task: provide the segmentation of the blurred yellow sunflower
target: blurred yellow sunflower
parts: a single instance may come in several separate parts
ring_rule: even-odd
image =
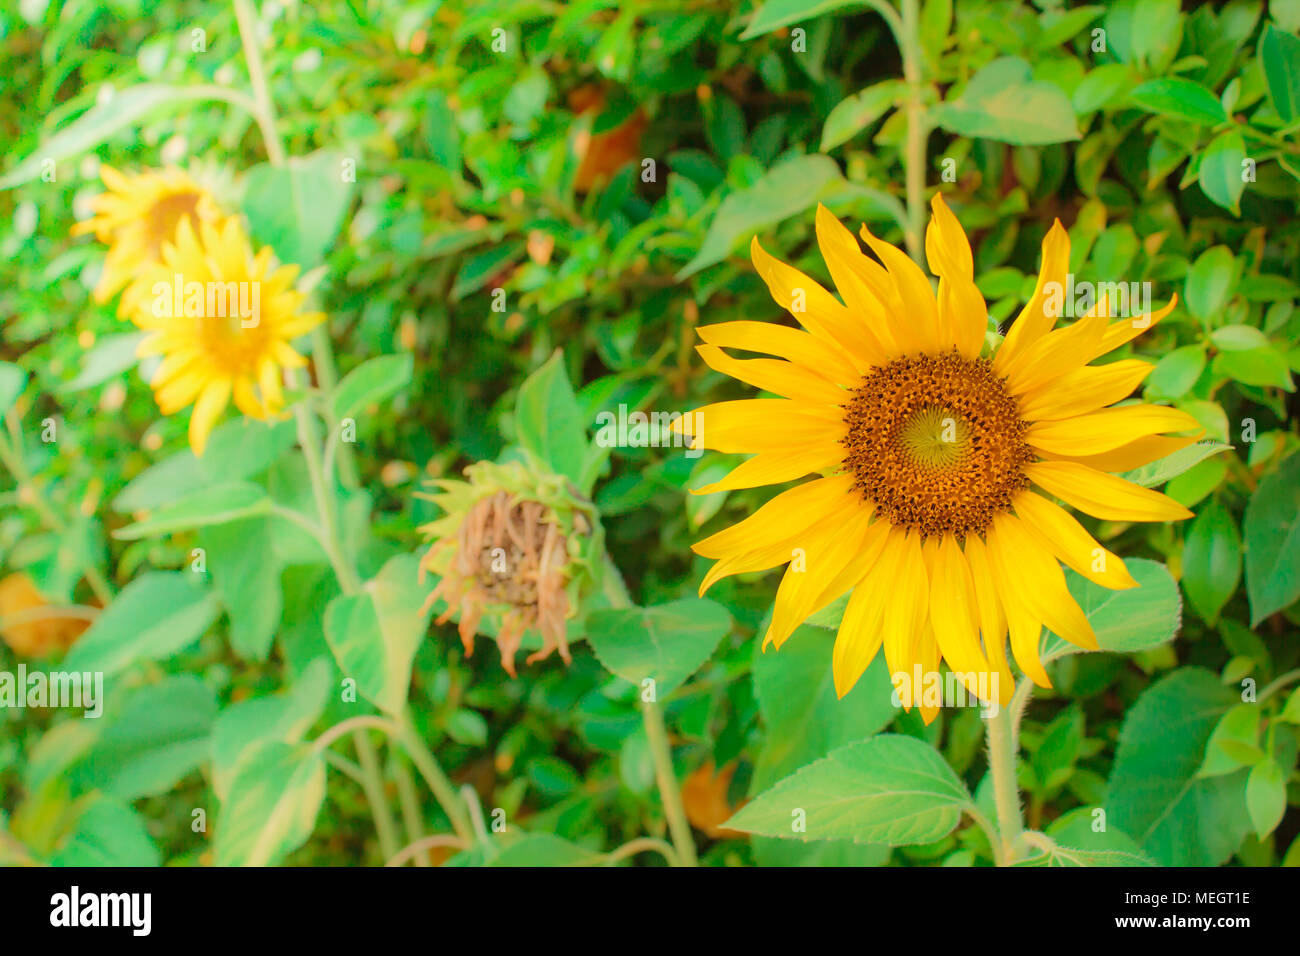
[[[293,289],[297,266],[277,266],[268,246],[255,256],[237,218],[218,224],[202,221],[197,235],[188,218],[181,220],[174,242],[163,243],[160,262],[147,266],[123,297],[131,303],[131,321],[150,333],[139,345],[138,356],[164,356],[151,382],[160,411],[168,416],[193,403],[188,435],[195,455],[202,455],[211,429],[232,398],[240,411],[258,420],[280,414],[283,406],[281,383],[282,369],[306,365],[289,343],[324,320],[322,313],[301,311],[305,295]]]
[[[1195,419],[1176,409],[1146,404],[1109,407],[1129,395],[1154,366],[1134,359],[1091,365],[1167,315],[1177,300],[1155,313],[1112,322],[1105,300],[1074,322],[1056,330],[1069,263],[1069,238],[1058,219],[1043,242],[1043,260],[1035,291],[999,348],[983,356],[988,318],[985,302],[975,283],[971,247],[956,217],[936,195],[925,243],[928,264],[939,279],[937,296],[924,272],[900,250],[861,230],[875,261],[824,206],[816,212],[816,237],[843,304],[815,281],[766,253],[754,238],[751,257],[777,303],[790,310],[804,330],[749,320],[701,326],[699,352],[709,367],[782,397],[712,403],[680,421],[694,448],[756,454],[700,493],[786,482],[814,473],[824,475],[780,493],[743,521],[694,545],[694,551],[716,561],[701,584],[701,594],[722,577],[789,564],[779,587],[764,644],[781,645],[806,618],[851,590],[833,649],[833,681],[840,697],[851,689],[882,646],[891,674],[936,673],[942,658],[972,694],[1007,704],[1014,687],[1005,649],[1008,632],[1014,660],[1037,685],[1050,686],[1038,649],[1043,625],[1079,647],[1098,647],[1089,622],[1068,591],[1059,561],[1111,590],[1137,586],[1121,559],[1103,548],[1054,498],[1100,519],[1168,522],[1191,514],[1165,495],[1110,475],[1155,460],[1196,439],[1163,435],[1198,429]],[[739,360],[723,350],[730,348],[780,357]],[[927,724],[939,709],[927,701],[920,709]]]
[[[159,261],[163,244],[174,240],[180,221],[191,220],[195,226],[203,222],[217,222],[222,217],[213,197],[183,172],[174,168],[129,175],[107,166],[101,166],[101,177],[108,190],[89,201],[96,215],[72,227],[73,235],[93,233],[98,240],[109,246],[101,276],[93,295],[98,303],[104,303],[136,277],[142,268]],[[126,314],[131,304],[123,302],[121,314]]]

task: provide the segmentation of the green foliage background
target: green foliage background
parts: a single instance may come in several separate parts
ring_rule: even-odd
[[[431,507],[415,495],[425,482],[530,441],[528,421],[589,423],[618,405],[682,411],[749,391],[703,368],[693,352],[696,323],[780,317],[746,255],[750,236],[825,282],[811,227],[816,202],[902,246],[906,218],[904,68],[878,2],[344,2],[262,5],[267,73],[290,166],[273,170],[253,116],[210,92],[249,89],[234,9],[218,3],[5,1],[0,8],[0,280],[1,360],[27,373],[0,376],[0,411],[21,412],[20,467],[0,478],[0,570],[27,572],[54,604],[87,601],[86,568],[98,569],[120,594],[64,664],[108,671],[111,700],[98,724],[50,711],[0,710],[0,860],[57,863],[382,863],[362,787],[301,744],[359,710],[338,700],[339,658],[382,653],[379,645],[339,650],[324,613],[338,589],[320,549],[255,501],[292,506],[310,496],[289,423],[250,430],[231,418],[201,463],[184,450],[186,415],[161,418],[133,356],[134,329],[90,299],[104,250],[68,235],[79,203],[99,191],[97,161],[128,169],[177,163],[201,175],[279,256],[308,270],[342,376],[378,359],[328,398],[356,411],[358,433],[342,503],[344,537],[364,576],[391,582],[395,605],[419,604],[408,573]],[[1173,315],[1129,349],[1156,364],[1144,397],[1188,410],[1226,450],[1145,476],[1198,514],[1179,526],[1087,522],[1113,552],[1140,560],[1141,602],[1084,608],[1111,617],[1111,653],[1061,656],[1025,718],[1020,776],[1029,826],[1084,846],[1094,808],[1106,808],[1115,832],[1090,852],[1134,853],[1161,865],[1299,864],[1295,670],[1300,664],[1300,460],[1293,375],[1299,370],[1300,4],[1239,1],[1184,12],[1169,0],[1132,0],[1104,6],[929,0],[918,7],[927,187],[941,187],[973,241],[977,278],[996,324],[1013,317],[1034,286],[1042,237],[1057,216],[1068,226],[1078,280],[1152,282],[1157,304],[1179,295]],[[930,726],[889,706],[881,661],[842,703],[830,688],[831,631],[806,624],[779,654],[758,655],[755,640],[775,591],[775,574],[726,579],[708,595],[730,621],[705,627],[692,597],[706,567],[689,543],[754,511],[769,490],[688,496],[735,461],[666,449],[615,448],[594,487],[609,552],[652,631],[683,635],[671,668],[685,683],[664,701],[677,775],[735,765],[723,795],[730,808],[826,755],[887,763],[894,733],[932,743],[982,807],[988,799],[977,712],[949,710]],[[462,852],[455,862],[574,862],[664,828],[650,747],[627,676],[644,662],[607,659],[625,622],[603,610],[569,668],[552,658],[508,679],[488,642],[467,659],[449,623],[414,646],[410,687],[390,685],[452,777],[535,838]],[[841,839],[805,842],[696,831],[707,864],[988,863],[988,841],[939,811],[904,847]],[[646,120],[633,160],[586,192],[576,190],[577,142],[639,120]],[[289,796],[295,813],[263,857],[251,850],[274,801]],[[200,522],[184,509],[217,496],[242,512],[235,523]],[[394,804],[412,772],[395,748],[380,768]],[[569,93],[592,82],[604,89],[604,107],[576,115]],[[520,400],[520,385],[559,349],[554,381]],[[449,826],[434,801],[415,800],[426,832]],[[189,573],[192,548],[206,549],[210,573]],[[1241,704],[1241,681],[1257,685],[1260,703]],[[57,442],[40,441],[44,419],[56,420]],[[355,184],[329,173],[352,161]],[[0,645],[0,671],[18,662]]]

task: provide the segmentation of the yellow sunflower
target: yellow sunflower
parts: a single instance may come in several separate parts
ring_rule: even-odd
[[[108,190],[90,200],[95,215],[73,227],[72,234],[93,233],[98,240],[109,246],[100,280],[93,294],[97,302],[103,303],[132,281],[143,267],[159,261],[163,244],[173,240],[180,222],[189,218],[195,224],[220,221],[221,215],[213,197],[183,172],[174,168],[128,175],[103,165],[100,175]],[[126,314],[131,304],[123,302],[121,314]]]
[[[1043,625],[1081,648],[1098,647],[1089,622],[1068,591],[1060,561],[1105,588],[1136,587],[1122,560],[1105,549],[1053,498],[1098,518],[1121,521],[1169,521],[1191,516],[1169,497],[1110,475],[1152,461],[1196,440],[1165,435],[1199,429],[1195,419],[1176,409],[1146,404],[1112,405],[1129,395],[1153,367],[1136,359],[1091,365],[1167,315],[1177,299],[1155,314],[1112,321],[1105,301],[1071,324],[1055,330],[1069,263],[1069,236],[1057,220],[1043,242],[1043,261],[1035,292],[998,348],[984,355],[988,310],[975,282],[970,245],[957,219],[937,195],[926,237],[927,263],[939,278],[937,297],[926,274],[900,250],[861,230],[873,260],[824,206],[816,214],[816,237],[843,303],[815,281],[751,243],[752,259],[777,303],[790,310],[804,329],[737,320],[700,328],[698,352],[711,368],[783,397],[712,403],[680,421],[694,448],[755,455],[700,493],[781,483],[817,473],[820,477],[782,492],[745,520],[694,545],[694,551],[716,561],[701,584],[701,594],[722,577],[790,564],[780,584],[764,646],[782,644],[808,616],[851,591],[833,649],[833,677],[838,696],[848,693],[882,646],[891,674],[935,673],[944,659],[970,692],[1007,704],[1014,688],[1006,652],[1007,634],[1018,667],[1039,686],[1050,686],[1038,649]],[[779,358],[736,359],[726,349],[765,353]],[[921,704],[926,723],[939,708]]]
[[[237,218],[218,224],[202,222],[197,236],[188,218],[181,221],[174,242],[163,243],[160,262],[146,267],[124,296],[132,302],[131,320],[150,334],[139,344],[138,356],[164,355],[151,383],[160,411],[168,416],[193,403],[188,436],[195,455],[203,453],[209,433],[232,397],[240,412],[258,419],[278,415],[282,409],[281,369],[306,365],[289,343],[324,320],[321,312],[300,312],[305,296],[293,288],[297,266],[276,266],[269,246],[254,256]]]

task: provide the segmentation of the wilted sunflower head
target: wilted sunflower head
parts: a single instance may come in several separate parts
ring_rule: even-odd
[[[748,320],[701,327],[699,353],[712,368],[782,397],[710,404],[679,423],[697,447],[755,455],[699,494],[821,476],[777,495],[749,518],[694,545],[697,553],[718,560],[703,580],[701,593],[722,577],[791,563],[780,584],[765,642],[781,645],[809,615],[851,591],[832,652],[837,694],[847,694],[882,646],[891,674],[933,673],[943,659],[973,694],[1007,704],[1014,688],[1005,648],[1008,632],[1014,660],[1036,684],[1050,686],[1038,652],[1042,626],[1083,648],[1098,647],[1090,623],[1069,593],[1059,561],[1108,589],[1136,587],[1122,560],[1104,548],[1053,498],[1101,519],[1168,522],[1191,514],[1166,496],[1111,475],[1152,461],[1196,440],[1165,435],[1200,430],[1196,421],[1178,409],[1145,404],[1114,405],[1132,392],[1154,366],[1134,359],[1091,365],[1169,314],[1174,302],[1155,313],[1112,320],[1105,298],[1077,320],[1058,329],[1069,261],[1069,237],[1058,220],[1043,241],[1043,263],[1034,293],[999,346],[986,353],[987,305],[975,284],[971,246],[955,216],[936,195],[925,244],[929,267],[939,278],[937,296],[923,271],[898,249],[861,230],[873,260],[824,206],[816,214],[816,237],[842,302],[811,278],[768,255],[754,238],[752,259],[777,303],[790,310],[804,330]],[[727,348],[778,356],[740,361]],[[922,704],[922,717],[932,721],[939,707]]]
[[[180,222],[188,220],[197,229],[201,223],[216,223],[222,218],[213,196],[185,173],[174,168],[128,175],[105,165],[101,167],[101,177],[108,190],[89,200],[95,215],[73,227],[72,234],[93,233],[99,241],[109,246],[100,280],[93,294],[97,302],[104,303],[135,278],[141,269],[160,260],[163,244],[174,241]]]
[[[150,333],[141,343],[136,354],[164,356],[151,382],[161,412],[168,416],[193,403],[189,429],[190,443],[196,455],[203,453],[209,433],[232,398],[242,413],[259,420],[280,414],[284,405],[281,386],[282,369],[305,366],[305,361],[289,344],[323,320],[323,313],[302,311],[305,295],[294,288],[297,266],[277,266],[268,246],[255,255],[237,219],[231,218],[217,224],[202,221],[197,233],[188,219],[182,220],[174,241],[163,243],[161,261],[145,268],[124,294],[132,322]]]
[[[440,578],[428,601],[444,600],[447,606],[438,623],[459,615],[458,630],[467,652],[472,653],[475,634],[486,633],[485,618],[493,622],[503,667],[515,677],[514,657],[528,631],[540,633],[542,645],[526,662],[547,658],[556,649],[568,664],[567,619],[576,613],[581,596],[594,583],[601,552],[601,532],[595,507],[579,495],[565,479],[517,461],[504,464],[478,462],[465,470],[468,481],[444,480],[437,482],[442,492],[429,498],[443,510],[444,516],[420,529],[433,541],[421,561],[421,571],[431,571]]]

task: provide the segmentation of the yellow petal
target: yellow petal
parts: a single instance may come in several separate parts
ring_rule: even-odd
[[[978,616],[975,592],[968,565],[953,537],[945,534],[939,541],[930,580],[929,613],[934,635],[944,660],[972,694],[978,694],[981,676],[990,673],[989,663],[980,649]],[[982,682],[987,690],[990,681],[986,675]]]
[[[968,239],[956,217],[946,205],[940,193],[936,193],[932,199],[932,217],[926,232],[925,240],[927,261],[932,272],[940,278],[938,298],[940,331],[943,340],[953,342],[961,354],[972,359],[978,356],[983,344],[988,322],[987,304],[974,282],[973,259]]]
[[[1138,586],[1121,559],[1098,543],[1073,516],[1035,492],[1027,491],[1019,495],[1012,504],[1028,530],[1065,563],[1078,573],[1100,585],[1112,589],[1125,589]]]
[[[815,219],[815,228],[819,247],[836,286],[853,316],[857,333],[862,339],[861,352],[874,364],[882,364],[895,353],[897,348],[890,330],[890,301],[878,297],[876,290],[889,283],[888,277],[881,266],[865,256],[853,235],[825,206],[819,203]]]
[[[911,673],[916,639],[927,618],[930,592],[919,535],[892,528],[887,546],[898,550],[898,568],[892,580],[892,592],[886,604],[883,617],[884,651],[891,674],[901,672]]]
[[[1000,706],[1007,706],[1014,692],[1015,680],[1010,670],[1006,653],[1007,625],[984,542],[976,535],[970,535],[965,539],[964,552],[976,597],[976,604],[985,655],[997,678],[997,693]]]
[[[805,447],[813,441],[823,441],[829,446],[836,446],[847,430],[842,410],[833,406],[819,406],[782,399],[748,399],[717,403],[696,410],[672,422],[671,430],[692,437],[691,449],[707,448],[728,453],[747,453]]]
[[[1171,454],[1198,441],[1197,437],[1146,436],[1111,451],[1091,456],[1076,456],[1045,454],[1052,459],[1073,461],[1104,472],[1125,472],[1145,465]]]
[[[1042,628],[1042,618],[1036,615],[1026,597],[1018,562],[1014,554],[1008,556],[1006,546],[1001,540],[996,526],[986,534],[986,552],[997,590],[1000,603],[1007,620],[1013,656],[1023,672],[1038,686],[1051,687],[1050,681],[1040,659],[1039,650]]]
[[[1086,413],[1115,403],[1129,396],[1154,368],[1152,364],[1139,360],[1131,359],[1117,361],[1101,366],[1083,366],[1067,374],[1057,382],[1048,384],[1021,397],[1020,401],[1021,417],[1028,421],[1060,419]]]
[[[1025,472],[1028,478],[1048,492],[1081,511],[1106,520],[1127,521],[1174,521],[1192,517],[1192,513],[1165,495],[1075,462],[1063,461],[1045,461],[1026,465]]]
[[[695,495],[709,494],[721,491],[755,487],[786,482],[840,465],[844,456],[842,447],[819,441],[786,450],[762,452],[737,466],[720,480],[691,491]]]
[[[231,393],[231,382],[226,379],[218,379],[209,383],[200,395],[191,414],[189,429],[190,444],[196,456],[201,457],[205,449],[208,437],[217,420],[228,404]]]
[[[1201,426],[1192,416],[1175,408],[1153,405],[1130,405],[1104,409],[1066,419],[1033,422],[1025,431],[1026,443],[1045,452],[1073,456],[1093,455],[1116,449],[1139,438],[1158,433],[1200,430]]]
[[[1053,327],[1060,315],[1069,263],[1070,240],[1068,235],[1058,218],[1042,242],[1042,262],[1034,293],[1010,328],[994,361],[995,369],[1002,373],[1006,365]]]
[[[798,270],[769,255],[754,236],[751,245],[751,256],[775,301],[794,316],[810,332],[841,350],[858,373],[884,361],[884,351],[871,334],[863,317],[855,315],[817,282]]]
[[[778,650],[793,631],[811,615],[836,599],[864,576],[875,562],[884,544],[889,526],[882,522],[870,523],[871,511],[851,503],[796,541],[802,553],[798,562],[792,561],[783,578],[777,594],[771,622],[764,640],[764,646],[773,641]]]
[[[1121,346],[1157,324],[1171,313],[1178,300],[1175,293],[1169,302],[1163,309],[1134,318],[1121,320],[1108,326],[1094,352],[1085,360],[1090,361]]]
[[[790,399],[812,403],[837,404],[846,401],[849,396],[845,390],[818,375],[811,375],[799,366],[789,362],[765,358],[746,360],[734,359],[717,346],[699,345],[695,348],[707,365],[715,370],[739,380]]]
[[[862,377],[836,347],[825,340],[800,330],[769,323],[741,320],[698,327],[696,332],[705,343],[725,348],[733,348],[779,356],[824,377],[835,384],[856,385]]]
[[[952,343],[944,341],[940,335],[937,305],[931,285],[919,266],[897,247],[878,239],[863,225],[861,235],[886,268],[897,292],[903,311],[893,315],[890,329],[894,339],[900,348],[910,353],[934,354],[950,347]]]
[[[783,542],[805,530],[833,509],[837,509],[842,500],[851,496],[860,501],[851,489],[855,479],[847,474],[813,480],[778,494],[743,521],[692,545],[696,553],[709,558],[722,558],[776,542]]]
[[[995,357],[995,369],[1007,377],[1008,390],[1014,395],[1020,396],[1056,383],[1063,377],[1086,364],[1094,354],[1108,321],[1104,314],[1095,314],[1084,317],[1064,328],[1050,331],[1022,350],[1018,357],[999,366]]]

